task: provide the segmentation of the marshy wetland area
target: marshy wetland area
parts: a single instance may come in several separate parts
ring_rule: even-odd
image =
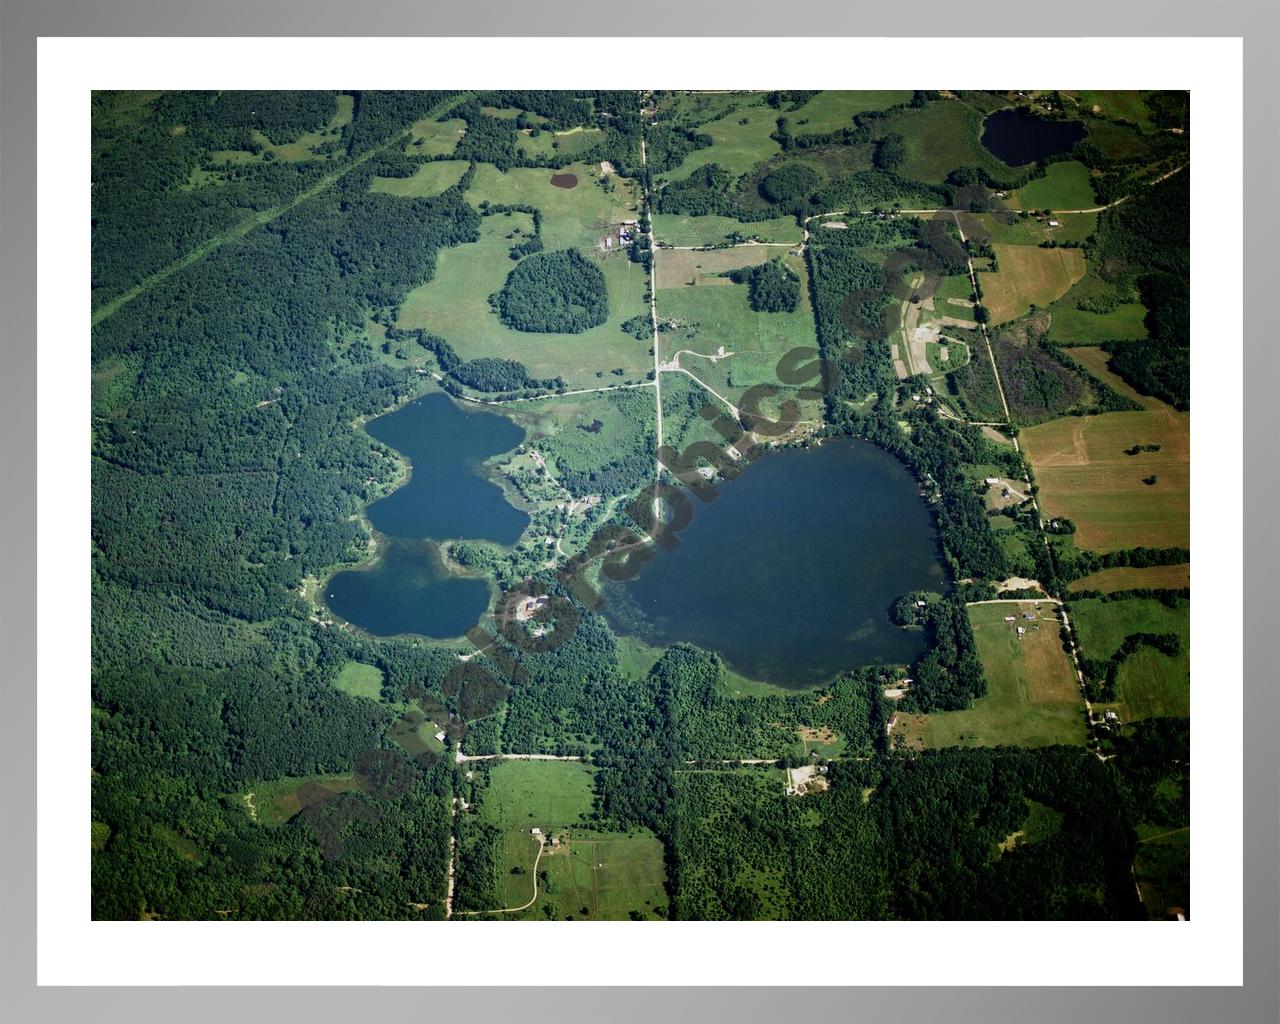
[[[1189,110],[1186,94],[1157,91],[497,91],[94,94],[93,490],[94,656],[93,908],[95,919],[703,920],[708,919],[1189,919]]]

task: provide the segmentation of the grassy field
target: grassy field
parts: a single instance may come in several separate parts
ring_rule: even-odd
[[[603,139],[605,134],[602,129],[581,127],[565,131],[555,132],[543,130],[536,138],[526,130],[517,135],[517,149],[524,155],[549,157],[553,155],[567,157],[582,153],[596,145]]]
[[[1049,164],[1043,177],[1035,179],[1014,193],[1011,205],[1023,209],[1090,209],[1098,204],[1091,184],[1089,168],[1077,161],[1063,161]]]
[[[993,325],[1006,322],[1024,314],[1033,306],[1044,307],[1061,297],[1085,274],[1084,253],[1078,249],[1049,249],[1023,245],[993,244],[997,257],[998,272],[983,274],[979,279],[984,295],[984,304],[990,312]]]
[[[433,118],[426,118],[413,124],[410,129],[410,138],[405,148],[405,152],[413,155],[432,156],[440,156],[452,153],[466,129],[466,122],[461,119],[452,119],[445,121],[438,121]]]
[[[527,920],[627,920],[633,917],[655,920],[668,917],[663,846],[660,840],[646,829],[626,834],[572,830],[555,833],[558,845],[545,847],[538,862],[539,888],[537,903],[522,912],[502,915],[504,919]],[[520,906],[529,900],[533,892],[533,865],[539,847],[527,831],[506,833],[502,885],[505,906]]]
[[[778,384],[777,364],[782,356],[798,346],[817,347],[814,324],[809,302],[807,270],[801,257],[786,257],[785,262],[801,277],[801,300],[794,312],[757,313],[750,308],[747,285],[703,285],[660,288],[657,297],[658,320],[675,319],[678,328],[658,335],[664,363],[680,352],[680,365],[736,405],[747,388],[763,383]],[[730,261],[759,262],[771,254],[751,249],[705,253],[683,252],[676,263],[670,253],[659,254],[657,266],[662,276],[664,256],[679,270],[666,280],[686,280],[699,274],[698,263],[705,269]],[[714,361],[700,356],[714,356],[722,345],[727,355]],[[807,415],[816,414],[811,401],[802,407]]]
[[[1190,546],[1189,491],[1190,414],[1178,412],[1155,399],[1140,396],[1105,368],[1106,354],[1097,348],[1068,349],[1069,355],[1118,391],[1144,404],[1144,410],[1083,417],[1066,417],[1022,430],[1020,437],[1035,472],[1042,509],[1047,516],[1065,515],[1077,523],[1076,543],[1083,548],[1104,552],[1139,546]],[[1140,444],[1159,444],[1161,450],[1129,456],[1124,451]],[[1143,483],[1155,475],[1155,485]]]
[[[1150,113],[1146,105],[1141,90],[1071,90],[1062,92],[1062,95],[1073,99],[1083,108],[1092,110],[1097,115],[1113,119],[1128,121],[1137,125],[1149,133],[1156,130],[1150,119]]]
[[[556,761],[502,761],[491,767],[489,785],[479,806],[479,817],[503,828],[528,831],[529,827],[539,827],[544,830],[578,824],[591,813],[594,804],[593,769],[580,762]]]
[[[711,136],[714,145],[690,152],[679,166],[661,176],[671,181],[683,180],[700,167],[714,162],[735,175],[744,174],[758,164],[782,152],[780,144],[769,136],[775,131],[779,111],[766,105],[748,107],[743,106],[723,117],[700,126],[697,131]]]
[[[820,134],[851,126],[853,117],[857,114],[872,111],[880,111],[909,102],[914,94],[911,90],[886,90],[874,91],[824,90],[795,111],[778,112],[789,119],[792,132],[796,134]]]
[[[441,250],[434,279],[412,290],[402,304],[399,326],[406,329],[425,328],[447,339],[464,360],[484,356],[518,359],[536,379],[562,376],[570,388],[643,381],[652,364],[648,345],[622,331],[620,324],[634,316],[645,314],[646,271],[619,252],[604,254],[594,249],[585,254],[604,271],[609,299],[609,320],[581,334],[544,334],[520,332],[507,327],[490,307],[487,296],[500,291],[514,263],[507,255],[513,241],[505,237],[517,226],[527,233],[531,230],[531,217],[516,213],[510,218],[499,215],[483,219],[480,241]],[[547,241],[549,250],[565,243]],[[609,374],[616,367],[624,370],[621,376]],[[607,375],[605,382],[595,376],[598,370]]]
[[[477,206],[485,200],[495,204],[529,204],[537,207],[543,216],[543,236],[548,250],[575,246],[586,250],[595,249],[603,237],[624,220],[638,218],[636,193],[632,182],[616,176],[612,178],[617,187],[609,194],[596,184],[600,176],[599,167],[577,163],[568,165],[559,171],[542,168],[513,168],[505,174],[488,164],[481,164],[467,195],[468,201]],[[577,175],[578,183],[572,190],[551,185],[551,176],[561,173]]]
[[[468,167],[467,161],[434,161],[420,165],[412,176],[405,178],[388,178],[374,176],[369,191],[405,197],[430,197],[438,195],[458,182]]]
[[[1055,240],[1061,243],[1073,241],[1082,242],[1095,230],[1098,215],[1094,213],[1056,214],[1052,217],[1024,215],[1010,211],[996,211],[981,214],[961,213],[959,219],[966,237],[995,244],[1030,246],[1039,246],[1041,242]],[[1050,219],[1058,221],[1058,227],[1049,227]]]
[[[970,606],[969,613],[988,686],[988,695],[974,701],[970,709],[919,715],[901,715],[897,731],[911,750],[955,745],[974,746],[1016,745],[1032,747],[1059,744],[1080,744],[1086,741],[1083,699],[1070,660],[1062,648],[1056,607],[1043,602],[1037,610],[1035,601],[1002,603]],[[1011,614],[1017,617],[1013,623],[1003,621]],[[1027,629],[1019,639],[1016,627]],[[1023,618],[1027,614],[1037,615],[1034,621]]]
[[[1075,591],[1094,590],[1108,593],[1134,589],[1183,589],[1189,586],[1190,568],[1189,563],[1175,565],[1153,566],[1144,568],[1120,567],[1102,570],[1072,582],[1068,590]]]
[[[724,286],[733,284],[730,280],[719,275],[731,270],[758,265],[783,252],[779,248],[740,246],[735,248],[704,251],[692,250],[665,250],[658,253],[656,259],[656,282],[659,289],[675,288],[701,285]]]
[[[1145,324],[1146,308],[1138,302],[1120,304],[1108,313],[1097,313],[1075,308],[1069,296],[1051,308],[1052,322],[1049,334],[1050,341],[1065,345],[1092,345],[1114,340],[1142,339],[1147,333]]]
[[[1118,703],[1111,705],[1125,722],[1153,716],[1188,716],[1190,711],[1190,603],[1180,599],[1173,609],[1154,599],[1131,598],[1115,601],[1092,599],[1071,602],[1070,611],[1083,655],[1100,660],[1109,659],[1120,647],[1127,636],[1137,633],[1176,633],[1182,641],[1180,653],[1172,658],[1149,647],[1141,648],[1127,659],[1117,675]]]
[[[499,867],[499,891],[506,907],[520,906],[532,896],[537,843],[529,831],[537,826],[549,839],[538,863],[539,893],[538,902],[523,912],[502,917],[521,919],[569,918],[626,919],[633,911],[645,917],[666,917],[665,872],[662,842],[645,829],[629,833],[600,833],[579,827],[594,807],[593,770],[580,762],[504,761],[489,768],[489,785],[479,803],[477,815],[503,830],[503,862]]]
[[[338,140],[345,125],[350,122],[354,107],[354,97],[346,93],[338,95],[335,115],[324,128],[301,134],[292,142],[278,145],[260,131],[254,130],[249,134],[262,149],[256,153],[245,150],[218,150],[210,152],[210,159],[215,164],[242,164],[264,162],[269,152],[272,160],[291,162],[306,161],[321,158],[318,148],[326,142]],[[216,178],[216,173],[197,169],[188,184],[197,185]]]
[[[376,700],[380,699],[383,680],[383,674],[376,666],[354,661],[348,661],[339,672],[334,685],[340,690],[352,696]]]
[[[748,223],[717,215],[694,216],[679,214],[656,214],[654,218],[654,233],[657,240],[675,246],[693,246],[712,245],[725,241],[728,236],[736,232],[746,237],[773,242],[799,242],[802,237],[802,230],[793,217],[782,217]]]

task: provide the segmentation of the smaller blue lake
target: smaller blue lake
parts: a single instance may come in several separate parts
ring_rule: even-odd
[[[1064,120],[1047,120],[1018,109],[1006,108],[995,112],[986,119],[981,140],[984,146],[999,159],[1012,167],[1019,166],[1067,153],[1086,136],[1086,128],[1080,121]]]
[[[524,431],[507,418],[484,410],[465,408],[441,393],[423,397],[367,424],[367,433],[403,454],[412,466],[409,479],[398,490],[370,505],[366,515],[380,535],[379,559],[367,568],[338,572],[325,587],[325,603],[334,613],[368,632],[382,636],[410,633],[436,638],[456,637],[478,621],[488,606],[491,588],[487,580],[450,575],[444,567],[436,542],[451,539],[487,540],[507,546],[515,542],[529,523],[527,514],[509,505],[501,489],[487,477],[485,459],[514,449],[524,438]]]

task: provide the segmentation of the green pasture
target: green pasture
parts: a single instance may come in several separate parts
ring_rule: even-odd
[[[1043,177],[1036,178],[1015,192],[1017,207],[1024,209],[1089,209],[1096,206],[1097,202],[1090,179],[1090,171],[1085,165],[1076,161],[1063,161],[1049,164]]]
[[[447,339],[463,360],[485,356],[520,360],[534,378],[563,377],[570,388],[603,386],[595,372],[603,371],[609,384],[644,380],[653,363],[647,345],[624,332],[619,325],[634,316],[646,314],[647,274],[643,266],[630,261],[625,253],[584,250],[588,258],[599,264],[605,276],[609,300],[609,317],[605,323],[579,334],[524,333],[507,327],[489,305],[488,297],[500,291],[515,262],[508,257],[509,248],[533,230],[529,214],[487,216],[482,222],[479,241],[440,250],[434,278],[412,290],[402,304],[399,326],[406,329],[426,329]],[[554,243],[548,236],[547,249],[572,243],[577,234],[567,222],[544,221],[544,236],[555,230],[559,237]],[[624,369],[624,376],[611,375],[613,368]],[[508,239],[515,227],[523,234]]]
[[[800,242],[803,230],[792,217],[778,217],[762,221],[744,222],[728,217],[713,215],[655,214],[653,221],[653,228],[656,241],[674,246],[709,246],[724,242],[735,233],[747,238],[773,242]]]
[[[338,673],[334,684],[336,688],[352,696],[375,700],[380,699],[383,680],[383,674],[376,666],[356,661],[347,661]]]
[[[468,166],[467,161],[432,161],[420,165],[412,176],[404,178],[373,177],[369,191],[404,197],[420,198],[437,196],[455,184],[462,178]]]
[[[971,746],[1015,745],[1033,747],[1061,744],[1084,744],[1086,737],[1083,699],[1073,668],[1059,638],[1060,623],[1053,604],[1024,601],[969,606],[968,610],[989,692],[964,710],[902,716],[900,731],[911,750],[956,745]],[[1006,616],[1015,616],[1015,622],[1005,622]],[[1019,626],[1027,631],[1020,636],[1016,633]],[[1032,621],[1024,618],[1027,613],[1036,616]]]
[[[1070,602],[1070,611],[1083,654],[1094,659],[1107,660],[1117,651],[1127,636],[1138,633],[1175,633],[1181,640],[1181,650],[1176,656],[1170,657],[1150,647],[1142,647],[1126,659],[1117,676],[1118,702],[1117,712],[1124,722],[1150,717],[1188,717],[1190,712],[1190,602],[1179,598],[1172,608],[1157,599],[1130,598],[1113,601],[1090,599]]]

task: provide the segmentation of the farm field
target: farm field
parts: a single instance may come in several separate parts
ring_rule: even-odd
[[[550,828],[579,825],[594,807],[593,770],[582,762],[560,761],[499,761],[489,769],[489,785],[478,807],[479,818],[506,829],[522,830],[527,834],[530,827]]]
[[[479,241],[441,251],[434,278],[410,292],[401,307],[399,326],[405,329],[425,329],[446,338],[463,360],[485,356],[519,360],[534,378],[563,377],[570,388],[604,386],[595,372],[623,368],[624,375],[608,377],[608,383],[641,382],[653,365],[647,345],[621,330],[621,323],[645,312],[646,271],[621,252],[605,254],[593,249],[585,254],[604,271],[609,299],[609,317],[605,323],[578,334],[525,333],[507,327],[489,305],[488,296],[500,290],[514,265],[507,253],[514,241],[505,237],[517,226],[527,235],[531,230],[531,218],[526,214],[486,216],[481,224]],[[579,237],[576,231],[562,222],[559,226],[560,239],[554,244],[547,238],[547,248],[573,243],[564,239]],[[544,221],[544,237],[556,230],[549,219]]]
[[[1067,417],[1023,429],[1020,437],[1034,471],[1043,510],[1047,516],[1067,516],[1077,524],[1076,544],[1085,549],[1104,552],[1140,546],[1161,547],[1187,547],[1190,543],[1190,414],[1178,412],[1158,400],[1138,395],[1120,379],[1104,369],[1106,354],[1094,348],[1067,349],[1068,355],[1125,395],[1143,402],[1145,410],[1080,417]],[[1160,445],[1160,451],[1128,455],[1124,452],[1135,445]],[[1154,476],[1154,484],[1143,483]]]
[[[1052,216],[1033,215],[1008,210],[974,214],[965,212],[957,215],[966,237],[995,244],[1030,246],[1039,246],[1043,241],[1072,242],[1084,242],[1095,229],[1098,215],[1094,213],[1056,213]],[[1049,225],[1050,219],[1059,222],[1055,228]]]
[[[1136,589],[1183,589],[1189,587],[1190,563],[1143,567],[1118,567],[1102,570],[1072,582],[1069,587],[1069,591],[1099,591],[1108,593],[1118,591]]]
[[[665,920],[669,915],[663,843],[647,829],[625,834],[574,829],[554,833],[559,845],[546,847],[538,863],[539,891],[536,904],[519,913],[501,916],[516,920]],[[507,856],[504,865],[506,906],[520,906],[532,896],[532,866],[538,848],[528,832],[507,834]],[[515,866],[522,870],[522,874],[510,874]]]
[[[1138,633],[1175,633],[1181,641],[1181,651],[1173,658],[1145,645],[1126,659],[1117,676],[1118,702],[1111,706],[1124,722],[1158,716],[1188,717],[1190,710],[1190,603],[1180,598],[1172,608],[1155,599],[1128,598],[1112,601],[1093,599],[1072,601],[1069,610],[1084,656],[1106,661],[1119,649],[1127,636]]]
[[[778,384],[777,365],[782,356],[798,346],[816,347],[805,265],[799,257],[787,257],[785,262],[801,277],[801,299],[794,312],[754,312],[749,305],[748,286],[729,282],[660,288],[657,297],[658,321],[673,320],[677,328],[658,334],[664,363],[678,357],[680,366],[736,404],[747,389],[759,383]],[[751,265],[764,261],[776,252],[751,248],[723,252],[681,252],[675,261],[668,252],[657,257],[658,273],[670,281],[701,279],[704,271],[724,265]],[[664,273],[664,260],[677,269]],[[664,388],[671,375],[664,373]],[[727,355],[716,356],[722,346]]]
[[[1085,275],[1084,253],[1078,249],[1049,249],[1025,245],[1008,245],[997,243],[992,245],[997,255],[998,272],[982,274],[979,280],[984,296],[984,305],[989,309],[993,325],[1006,322],[1024,314],[1033,306],[1042,307],[1048,305],[1066,293],[1074,283]]]
[[[1011,198],[1017,197],[1010,205],[1022,209],[1047,209],[1054,210],[1089,209],[1098,205],[1090,180],[1089,169],[1077,161],[1061,161],[1050,164],[1047,168],[1044,177],[1035,179],[1015,192]]]
[[[1049,335],[1050,341],[1065,345],[1092,345],[1114,340],[1142,339],[1147,335],[1145,320],[1147,309],[1139,302],[1121,303],[1108,313],[1097,313],[1076,308],[1069,295],[1050,308],[1052,319]]]
[[[910,102],[914,93],[910,90],[825,90],[810,99],[798,110],[781,112],[788,118],[797,134],[820,134],[851,126],[854,115],[871,111],[881,111]]]
[[[698,132],[711,136],[714,145],[690,152],[679,166],[658,177],[672,181],[683,180],[700,167],[714,162],[734,175],[742,175],[758,164],[783,152],[780,144],[769,136],[775,131],[780,111],[761,102],[757,105],[740,107],[722,118],[700,126]]]
[[[793,217],[781,217],[752,222],[742,222],[732,218],[716,215],[703,215],[667,214],[657,213],[653,220],[655,238],[660,242],[676,246],[694,246],[713,245],[723,242],[732,234],[737,233],[747,237],[772,242],[801,242],[802,230]]]
[[[502,830],[502,863],[498,865],[499,891],[508,907],[524,905],[532,895],[537,842],[529,830],[539,827],[547,843],[538,862],[539,893],[537,902],[522,913],[501,916],[518,919],[575,918],[626,919],[633,913],[656,919],[666,916],[665,872],[662,842],[645,829],[626,833],[602,833],[584,827],[583,819],[591,813],[594,804],[593,769],[579,762],[531,761],[502,761],[489,768],[489,784],[478,804],[477,815]]]
[[[604,137],[604,131],[597,128],[580,128],[563,131],[554,131],[542,130],[536,138],[527,130],[520,133],[517,140],[517,149],[525,155],[546,157],[557,156],[572,156],[584,152],[597,145]]]
[[[405,197],[430,197],[438,195],[454,185],[461,179],[468,166],[467,161],[433,161],[419,165],[412,176],[405,178],[374,177],[369,191]]]
[[[1029,601],[969,606],[969,614],[989,690],[987,695],[974,701],[972,707],[961,711],[936,712],[926,715],[899,715],[899,725],[894,729],[909,750],[961,745],[970,746],[1081,744],[1086,738],[1083,698],[1074,671],[1059,637],[1060,622],[1054,605]],[[1027,630],[1020,638],[1017,634],[1018,626]],[[1017,616],[1014,623],[1004,621],[1010,615]]]

